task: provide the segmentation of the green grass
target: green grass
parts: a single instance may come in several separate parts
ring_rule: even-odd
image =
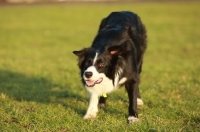
[[[200,44],[200,17],[199,2],[193,3],[153,3],[99,4],[42,5],[28,6],[24,5],[18,6],[1,6],[0,9],[0,130],[4,132],[21,131],[42,131],[46,132],[53,131],[67,132],[90,131],[117,132],[142,131],[146,132],[175,131],[200,131]],[[120,10],[130,10],[135,12],[141,16],[143,23],[145,23],[148,33],[148,48],[144,60],[144,64],[140,86],[141,92],[145,105],[139,107],[139,113],[140,123],[129,125],[126,123],[128,102],[127,95],[123,88],[109,95],[108,106],[100,110],[97,118],[86,121],[82,119],[88,105],[89,96],[87,92],[80,82],[79,71],[76,60],[76,56],[72,54],[73,50],[81,49],[89,46],[97,32],[100,21],[111,12]]]

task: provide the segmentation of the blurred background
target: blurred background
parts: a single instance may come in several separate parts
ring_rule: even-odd
[[[200,1],[198,0],[0,0],[0,3],[36,3],[47,2],[45,3],[52,2],[153,2],[151,1],[158,2],[171,2],[169,1],[174,2],[180,1],[178,2],[185,1],[191,1],[189,2],[194,1]]]
[[[171,131],[200,131],[200,55],[200,0],[115,0],[76,0],[72,1],[64,0],[0,0],[0,117],[0,129],[6,132],[13,131],[45,131],[43,132],[56,131],[65,132],[72,131],[111,131],[115,132],[140,131],[150,132]],[[77,64],[77,57],[71,52],[90,46],[98,30],[99,25],[102,19],[114,11],[121,11],[128,10],[137,13],[146,27],[148,38],[148,47],[144,56],[143,71],[141,75],[140,91],[145,105],[139,108],[139,116],[141,123],[134,125],[126,125],[128,98],[126,93],[123,88],[109,95],[108,107],[100,110],[98,118],[91,121],[85,121],[81,119],[87,108],[89,98],[89,94],[82,85]]]

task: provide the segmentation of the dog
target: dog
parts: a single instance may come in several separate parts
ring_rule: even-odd
[[[137,104],[142,106],[143,102],[141,99],[138,86],[140,81],[140,74],[142,70],[143,56],[147,46],[147,39],[146,30],[144,25],[141,21],[140,17],[136,14],[132,12],[128,11],[124,11],[120,12],[113,12],[101,21],[98,32],[92,43],[91,47],[87,48],[77,51],[73,51],[74,54],[78,56],[78,65],[80,69],[81,78],[83,84],[90,93],[90,99],[89,106],[85,115],[83,118],[86,119],[97,117],[98,107],[102,107],[106,105],[107,94],[118,89],[120,87],[124,85],[128,94],[129,101],[128,114],[128,123],[134,123],[139,121],[138,116],[137,108]]]

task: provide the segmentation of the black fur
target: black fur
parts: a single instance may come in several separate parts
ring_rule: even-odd
[[[114,85],[114,78],[117,70],[121,69],[123,73],[119,73],[119,79],[124,77],[128,79],[124,84],[126,89],[128,93],[129,101],[129,106],[128,111],[130,116],[138,117],[137,108],[137,99],[140,95],[138,86],[140,81],[140,74],[142,70],[143,55],[147,46],[146,45],[146,32],[145,28],[140,19],[135,13],[125,11],[123,12],[113,12],[107,17],[102,20],[97,34],[90,48],[86,48],[80,51],[73,51],[78,56],[79,60],[78,65],[81,71],[81,77],[86,69],[91,66],[96,52],[100,53],[99,54],[98,59],[96,65],[98,73],[104,73],[108,78],[112,79]],[[106,99],[101,96],[99,102],[101,104],[105,104]],[[85,84],[84,80],[81,81]],[[103,66],[101,67],[101,63]]]

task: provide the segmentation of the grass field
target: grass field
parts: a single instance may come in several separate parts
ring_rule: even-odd
[[[40,5],[30,6],[26,5],[10,6],[1,6],[0,9],[0,131],[5,132],[23,132],[27,131],[60,132],[119,132],[169,132],[173,131],[186,132],[190,131],[195,132],[200,131],[200,30],[200,2],[188,3],[174,3],[157,3],[93,4]],[[133,11],[140,15],[147,28],[148,34],[148,49],[145,55],[143,71],[141,77],[140,89],[145,105],[139,107],[139,113],[140,123],[129,125],[126,123],[128,102],[127,95],[123,88],[109,95],[108,106],[100,110],[97,118],[85,121],[82,118],[86,111],[89,99],[89,95],[80,82],[79,71],[76,60],[76,56],[72,54],[72,50],[78,50],[84,47],[89,47],[96,33],[101,19],[113,11],[118,11],[121,10],[128,10]]]

